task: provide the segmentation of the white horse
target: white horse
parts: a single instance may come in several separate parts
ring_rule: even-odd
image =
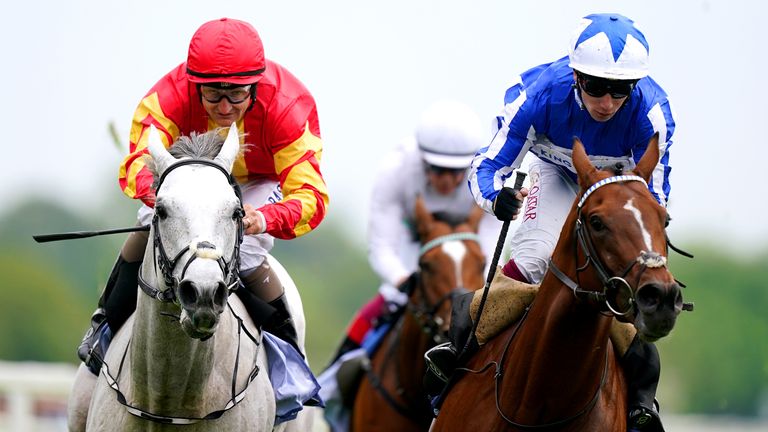
[[[154,126],[150,131],[149,148],[158,182],[155,214],[140,274],[142,289],[139,293],[136,311],[114,337],[99,378],[95,377],[82,364],[78,370],[69,405],[69,427],[71,431],[242,431],[310,430],[315,413],[304,409],[295,421],[274,426],[276,405],[260,334],[237,296],[227,296],[235,282],[242,225],[241,203],[230,181],[229,173],[240,148],[237,130],[234,124],[214,160],[197,157],[176,159],[165,149]],[[269,262],[284,286],[300,345],[304,346],[305,320],[299,294],[293,281],[276,259],[268,255]]]

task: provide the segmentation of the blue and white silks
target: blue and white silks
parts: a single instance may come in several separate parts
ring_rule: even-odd
[[[640,79],[625,103],[611,119],[605,122],[599,122],[593,119],[585,108],[575,85],[572,68],[568,67],[569,59],[565,57],[554,62],[535,67],[523,73],[505,93],[503,112],[496,119],[497,132],[489,145],[481,149],[473,160],[468,181],[470,189],[478,204],[487,211],[491,211],[492,203],[505,181],[521,163],[528,152],[535,154],[539,159],[558,166],[575,180],[575,172],[571,160],[573,137],[579,137],[592,161],[599,168],[622,162],[625,168],[634,167],[644,153],[650,139],[654,133],[659,132],[660,160],[653,173],[648,189],[662,205],[666,205],[670,190],[669,177],[670,171],[669,154],[675,123],[667,96],[663,89],[650,77]]]

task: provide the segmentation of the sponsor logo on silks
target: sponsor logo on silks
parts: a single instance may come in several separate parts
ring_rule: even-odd
[[[540,190],[538,183],[537,183],[532,186],[526,199],[526,204],[524,218],[523,222],[536,219],[537,215],[538,199],[538,194]]]
[[[277,203],[281,201],[283,197],[279,184],[278,184],[267,199],[268,203],[273,204]]]
[[[556,164],[567,168],[573,170],[571,159],[571,155],[558,151],[554,151],[550,148],[544,145],[536,144],[530,150],[540,158],[550,161]]]

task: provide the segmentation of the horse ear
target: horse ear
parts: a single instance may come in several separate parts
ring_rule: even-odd
[[[479,228],[480,221],[481,221],[485,213],[483,209],[476,205],[475,205],[470,212],[469,217],[468,215],[467,223],[473,232],[477,233]]]
[[[592,164],[587,155],[582,143],[578,137],[574,137],[573,139],[572,160],[579,179],[579,183],[582,187],[586,187],[592,184],[591,179],[592,175],[597,171],[596,167]]]
[[[646,151],[638,163],[634,171],[636,174],[645,179],[646,182],[649,182],[652,173],[658,163],[660,152],[658,143],[659,139],[659,134],[657,131],[649,141]]]
[[[430,227],[434,220],[433,216],[426,207],[422,196],[420,195],[416,197],[415,206],[415,218],[417,231],[421,237],[429,231]]]
[[[235,159],[240,150],[239,133],[235,122],[233,122],[229,129],[227,137],[219,153],[214,160],[222,164],[227,171],[231,172]]]
[[[150,127],[147,146],[150,154],[155,162],[157,171],[161,173],[171,164],[176,160],[167,150],[161,139],[158,131],[152,123]]]

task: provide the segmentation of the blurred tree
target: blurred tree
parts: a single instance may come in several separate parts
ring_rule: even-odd
[[[702,246],[695,249],[696,258],[692,260],[673,255],[670,262],[673,274],[688,286],[683,291],[685,301],[695,301],[695,312],[681,314],[672,334],[658,343],[662,358],[661,394],[672,394],[676,411],[747,416],[758,416],[762,397],[768,389],[768,291],[765,284],[768,279],[768,255],[763,254],[750,258],[726,256],[710,247]]]

